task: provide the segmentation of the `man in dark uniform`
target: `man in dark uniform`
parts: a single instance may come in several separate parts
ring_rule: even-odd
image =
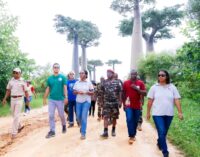
[[[100,83],[97,84],[97,99],[98,111],[97,116],[98,114],[98,119],[96,120],[100,121],[102,117],[102,113],[103,101],[103,91],[101,87],[104,80],[105,80],[104,77],[101,77],[100,79]]]
[[[114,78],[114,71],[112,70],[107,70],[107,78],[103,83],[101,87],[101,88],[103,92],[103,96],[104,100],[103,105],[103,111],[102,115],[104,120],[104,131],[102,135],[100,136],[103,138],[108,138],[108,120],[111,119],[112,119],[112,136],[116,136],[115,130],[116,126],[116,121],[119,117],[119,110],[121,99],[121,93],[122,89],[119,81],[115,79]]]

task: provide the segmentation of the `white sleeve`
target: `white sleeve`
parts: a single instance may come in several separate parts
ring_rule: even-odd
[[[89,83],[89,90],[94,90],[93,84],[90,82]]]
[[[175,99],[177,99],[181,98],[181,97],[176,87],[177,86],[172,85],[173,89],[173,94]]]
[[[155,91],[155,86],[153,85],[148,92],[147,97],[151,99],[154,99]]]
[[[7,85],[6,89],[11,89],[11,82],[9,81]]]
[[[73,90],[77,90],[77,87],[78,81],[74,84],[73,89]]]

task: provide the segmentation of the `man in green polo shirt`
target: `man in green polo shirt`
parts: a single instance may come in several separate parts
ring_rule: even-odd
[[[49,94],[48,103],[49,120],[50,130],[46,136],[46,138],[49,138],[55,136],[55,109],[57,108],[62,124],[62,132],[65,133],[66,133],[66,122],[64,114],[64,104],[67,104],[68,102],[67,94],[66,79],[63,75],[59,73],[60,69],[60,65],[57,63],[56,62],[53,66],[53,75],[50,76],[47,81],[47,87],[45,92],[43,102],[45,106],[47,103],[46,99]]]

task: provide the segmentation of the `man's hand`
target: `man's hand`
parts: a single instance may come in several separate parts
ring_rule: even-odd
[[[6,103],[6,99],[3,99],[2,104],[4,107]]]
[[[131,86],[134,90],[139,91],[139,89],[136,85],[132,84]]]
[[[68,103],[68,99],[66,97],[64,100],[64,105],[67,105]]]
[[[43,106],[47,105],[47,100],[45,99],[43,99]]]
[[[151,114],[149,113],[148,112],[146,116],[147,120],[150,120]]]

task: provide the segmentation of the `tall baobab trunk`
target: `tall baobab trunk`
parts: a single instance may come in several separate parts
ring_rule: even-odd
[[[77,79],[79,76],[79,66],[78,51],[78,35],[75,31],[74,36],[74,46],[73,50],[72,63],[72,68],[75,73],[75,78]]]
[[[96,66],[94,66],[93,75],[93,79],[96,83]]]
[[[92,79],[92,71],[91,70],[87,70],[89,71],[89,76],[91,82]]]
[[[142,23],[141,19],[140,10],[139,1],[141,0],[134,0],[134,21],[132,35],[132,39],[131,56],[131,64],[130,68],[133,69],[137,69],[138,65],[138,61],[143,57],[143,53],[142,40]]]
[[[81,46],[82,50],[81,63],[81,70],[87,70],[87,61],[86,50],[86,46],[83,45]]]
[[[113,71],[115,71],[115,63],[112,64]]]
[[[148,54],[154,52],[154,46],[153,41],[146,41],[146,54]]]

